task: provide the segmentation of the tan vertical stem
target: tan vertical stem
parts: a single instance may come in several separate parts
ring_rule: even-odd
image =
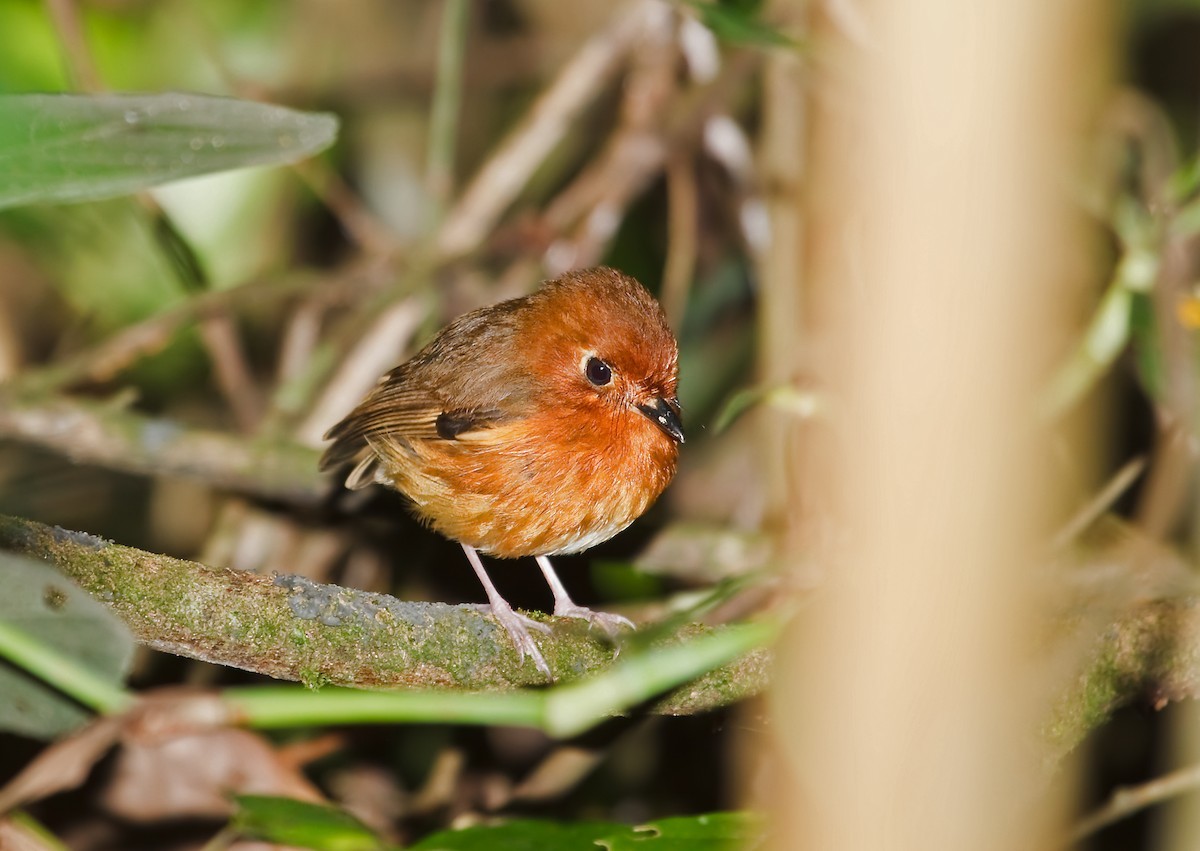
[[[774,387],[794,381],[802,370],[802,353],[805,349],[802,297],[804,277],[803,180],[806,134],[803,63],[798,53],[781,51],[769,56],[764,68],[764,116],[758,157],[771,230],[770,245],[757,262],[759,278],[759,379],[765,386]],[[781,459],[792,452],[797,422],[777,411],[762,410],[759,421],[762,428],[767,520],[789,539],[787,522],[798,501],[798,488]],[[802,15],[803,0],[781,0],[772,5],[774,19],[798,25]]]
[[[837,413],[830,472],[804,489],[828,500],[837,532],[823,558],[828,578],[801,613],[785,652],[772,708],[797,784],[788,803],[788,844],[805,849],[1027,849],[1043,845],[1048,813],[1031,793],[1040,781],[1036,739],[1040,695],[1029,665],[1037,619],[1037,537],[1056,487],[1035,422],[1033,400],[1062,330],[1067,252],[1080,250],[1061,189],[1069,184],[1069,139],[1079,131],[1086,91],[1075,69],[1095,69],[1101,9],[1080,3],[964,3],[959,0],[913,0],[868,5],[866,38],[849,48],[836,32],[822,36],[811,173],[818,182],[809,233],[816,316],[831,347],[823,375]]]

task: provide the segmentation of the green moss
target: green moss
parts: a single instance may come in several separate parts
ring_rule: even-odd
[[[323,687],[334,685],[334,682],[319,670],[307,669],[300,669],[299,674],[300,682],[306,687],[314,691],[319,690]]]

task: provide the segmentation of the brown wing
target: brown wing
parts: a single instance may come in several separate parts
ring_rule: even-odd
[[[359,464],[346,484],[352,488],[364,487],[373,479],[373,465],[363,465],[374,457],[369,451],[371,439],[389,434],[411,439],[427,433],[434,434],[433,424],[440,412],[440,403],[430,393],[405,378],[409,367],[405,364],[391,371],[359,405],[324,435],[330,442],[319,463],[320,469],[325,470],[343,467],[353,463]]]
[[[387,374],[365,400],[324,436],[332,441],[319,462],[322,470],[357,464],[347,480],[347,487],[355,489],[374,483],[378,459],[372,446],[430,440],[451,440],[522,416],[534,391],[531,377],[522,366],[522,353],[512,340],[525,299],[516,299],[466,314],[441,331],[420,353]]]

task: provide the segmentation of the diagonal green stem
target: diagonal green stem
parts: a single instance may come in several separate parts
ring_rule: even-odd
[[[469,0],[445,0],[438,49],[437,75],[431,113],[427,157],[427,187],[434,201],[437,219],[439,222],[451,195],[462,90],[462,82],[469,17]]]
[[[10,622],[0,620],[0,656],[20,667],[87,707],[102,714],[113,714],[123,711],[131,704],[132,698],[127,692],[94,674]]]
[[[324,688],[317,692],[292,686],[237,687],[224,690],[223,699],[234,710],[236,721],[260,729],[339,723],[443,723],[529,726],[561,738],[576,735],[615,715],[718,668],[770,642],[779,626],[769,622],[734,626],[684,643],[657,648],[628,657],[606,672],[586,680],[541,691],[498,692],[458,692],[447,690],[412,690],[364,691],[341,688]]]

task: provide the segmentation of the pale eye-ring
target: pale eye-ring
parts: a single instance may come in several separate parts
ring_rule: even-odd
[[[585,374],[589,382],[593,385],[597,387],[608,385],[612,379],[612,374],[610,366],[599,358],[592,356],[587,359],[585,366]]]

